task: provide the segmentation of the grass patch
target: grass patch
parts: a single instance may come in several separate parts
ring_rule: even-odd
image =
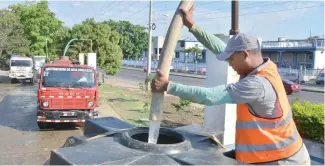
[[[99,88],[100,96],[99,94],[100,102],[104,102],[109,104],[123,120],[131,124],[141,127],[150,125],[142,120],[148,119],[150,110],[146,104],[150,103],[151,98],[148,98],[148,94],[143,90],[139,86],[139,89],[130,89],[117,86],[113,86],[108,84],[104,84]],[[166,127],[176,127],[190,124],[194,123],[199,124],[203,123],[203,109],[191,106],[190,103],[186,102],[182,104],[184,101],[174,96],[166,96],[164,100],[164,119],[162,122],[161,126]],[[180,107],[175,108],[175,104],[178,104],[179,101]]]
[[[139,92],[136,92],[125,89],[119,87],[115,87],[110,85],[104,84],[99,88],[100,94],[100,102],[104,102],[109,103],[109,104],[123,120],[140,127],[147,125],[140,119],[147,119],[149,116],[149,112],[146,112],[144,108],[145,102],[147,100],[144,95],[139,94]]]

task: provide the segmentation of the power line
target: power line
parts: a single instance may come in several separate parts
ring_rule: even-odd
[[[202,6],[203,5],[215,3],[223,2],[226,0],[221,0],[219,1],[210,2],[194,5],[197,6]],[[170,9],[166,9],[155,11],[153,12],[167,11],[171,10],[175,10],[178,8],[168,8]],[[253,3],[252,3],[244,5],[242,6],[247,6],[253,4],[259,4],[259,2],[255,3],[257,2]],[[223,9],[225,8],[220,8]]]
[[[299,10],[303,9],[312,8],[321,7],[325,5],[317,5],[313,6],[303,7],[290,9],[276,10],[272,11],[258,12],[252,13],[240,14],[239,16],[255,15],[270,13],[273,13],[286,11]],[[203,20],[208,20],[222,18],[228,18],[232,16],[230,14],[230,16],[214,17],[202,19],[200,19],[200,21]],[[160,22],[158,23],[164,24],[169,23],[165,21],[166,22]]]
[[[145,6],[147,7],[142,8],[139,10],[135,12],[128,16],[134,16],[138,13],[140,13],[146,9],[150,7],[149,6]],[[163,3],[168,1],[160,1],[162,2],[157,2],[153,4],[158,4]],[[130,20],[128,21],[132,21],[136,19],[137,18],[134,18]]]
[[[111,9],[119,7],[117,6],[119,5],[123,2],[125,2],[125,0],[120,0],[122,1],[118,1],[118,3],[113,6],[109,9],[106,10],[106,12],[102,13],[101,16],[102,16],[107,13],[107,11],[111,11]],[[114,15],[116,13],[115,11]],[[118,10],[117,12],[119,12]],[[108,15],[110,15],[109,13]]]
[[[79,20],[75,22],[83,21],[82,20],[82,16],[80,14],[79,17],[78,17],[74,20]],[[90,4],[91,2],[92,1],[87,1],[84,5]],[[86,16],[86,18],[89,13],[88,11],[87,14],[82,15],[85,16]]]
[[[277,2],[279,3],[265,4],[261,5],[251,6],[244,8],[240,8],[240,10],[245,9],[249,9],[257,7],[268,6],[282,4],[295,2],[297,1],[288,1],[284,2],[279,2],[281,3]],[[223,11],[231,11],[231,9],[227,9],[225,10],[221,10],[208,12],[202,13],[198,13],[194,14],[197,16],[198,15],[203,15],[204,13],[204,15],[216,13]]]
[[[195,16],[204,14],[215,13],[223,11],[231,11],[231,9],[220,8],[220,9],[217,9],[217,11],[208,12],[202,13],[198,13],[194,14]],[[240,8],[243,9],[248,9],[256,7],[264,6],[268,6],[280,4],[288,3],[290,2],[282,2],[278,3],[268,4],[264,5],[266,4],[262,5],[252,6],[244,8]],[[254,4],[261,4],[259,3],[248,3],[250,4],[241,5],[244,6],[248,6]],[[219,10],[221,9],[225,9],[226,10]],[[166,21],[162,21],[160,22],[164,22]],[[219,0],[218,2],[220,2]]]
[[[134,16],[135,15],[138,13],[142,12],[144,9],[148,8],[148,6],[147,6],[143,8],[142,8],[139,10],[131,14],[132,15]]]
[[[288,11],[297,10],[311,8],[321,7],[325,5],[315,5],[317,6],[312,6],[304,7],[289,9],[278,10],[270,11],[260,12],[252,13],[242,14],[239,16],[254,15],[262,14],[271,13],[279,12]],[[222,17],[206,18],[207,19],[212,19],[219,18],[223,18],[232,17],[230,16],[225,16],[227,17]]]
[[[134,15],[132,16],[136,15],[136,14],[141,12],[145,9],[149,8],[149,6],[147,6],[137,11],[130,15]],[[160,1],[162,2],[157,2],[154,4],[161,4],[159,3],[169,2],[167,1]]]
[[[196,5],[197,6],[202,6],[203,5],[215,3],[224,1],[226,0],[220,0],[222,1],[217,1],[204,3]],[[154,13],[164,11],[172,10],[176,10],[176,8],[171,8],[167,9],[154,11],[152,12]],[[144,9],[149,8],[147,7],[149,6],[145,7],[136,12],[132,14],[133,16],[137,14],[138,13],[142,12]],[[131,21],[135,20],[138,18],[134,18],[129,21]],[[160,2],[155,3],[157,4]],[[139,16],[141,16],[140,14]]]
[[[108,3],[112,1],[108,1],[106,5],[101,8],[97,13],[92,16],[93,17],[97,16],[98,15],[103,12],[106,7],[106,9],[112,6],[116,1],[115,1],[110,4]]]
[[[113,15],[122,11],[126,11],[124,10],[125,8],[129,8],[133,5],[130,5],[133,4],[138,1],[134,1],[132,2],[131,3],[128,7],[127,5],[124,9],[121,9],[115,8],[118,10],[114,13],[108,14],[107,16],[111,15],[110,16],[112,17]],[[121,3],[123,1],[124,2],[128,2],[128,1],[122,0],[118,2],[121,2],[117,4],[117,5]],[[115,7],[116,7],[116,6],[115,5]],[[104,14],[105,14],[105,13],[104,12]]]
[[[208,4],[217,3],[225,1],[226,0],[222,0],[220,1],[216,1],[204,3],[195,5],[196,6],[200,6]],[[178,8],[170,8],[166,9],[154,11],[155,12],[167,11],[171,10],[175,10]]]

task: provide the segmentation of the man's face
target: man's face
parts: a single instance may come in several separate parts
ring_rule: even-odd
[[[230,56],[227,60],[228,61],[230,66],[238,73],[236,74],[243,75],[247,74],[247,72],[246,72],[248,68],[247,57],[248,59],[247,53],[246,51],[242,51],[240,52],[236,52]]]

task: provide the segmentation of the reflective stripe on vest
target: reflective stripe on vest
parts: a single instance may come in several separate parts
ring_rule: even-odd
[[[236,153],[236,159],[246,163],[261,163],[279,160],[293,156],[302,146],[302,139],[298,132],[292,117],[292,112],[289,101],[288,101],[281,78],[274,63],[269,60],[265,66],[266,67],[255,74],[265,78],[270,82],[277,95],[277,101],[275,104],[275,109],[282,112],[283,116],[273,119],[267,119],[255,116],[251,113],[247,104],[237,104],[236,137],[235,149]]]
[[[236,144],[236,151],[241,152],[254,152],[270,150],[274,150],[286,148],[287,146],[292,144],[296,141],[298,137],[298,133],[296,129],[295,132],[290,137],[278,142],[271,144],[256,145],[242,144]]]
[[[292,111],[290,110],[285,118],[278,122],[268,122],[258,121],[240,122],[236,121],[236,128],[239,129],[249,129],[266,128],[277,128],[284,125],[289,123],[292,118]]]

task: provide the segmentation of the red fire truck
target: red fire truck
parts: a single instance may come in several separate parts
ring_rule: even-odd
[[[44,65],[41,70],[38,92],[37,122],[40,129],[47,128],[49,123],[74,123],[80,126],[84,124],[85,120],[93,117],[98,116],[97,108],[98,98],[98,84],[96,71],[92,66],[76,64],[70,61],[68,57],[61,57],[61,59],[55,61]]]

